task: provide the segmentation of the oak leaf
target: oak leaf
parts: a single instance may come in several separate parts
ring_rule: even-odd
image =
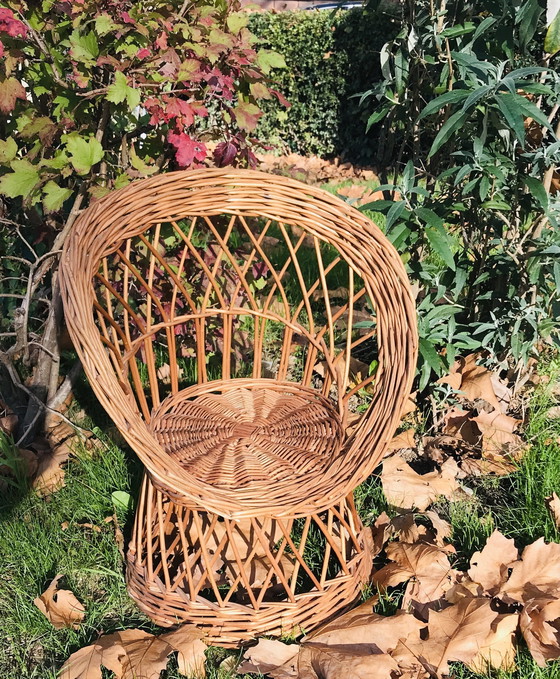
[[[78,629],[85,616],[85,608],[70,590],[58,590],[58,583],[64,575],[57,575],[52,581],[46,590],[38,597],[34,599],[34,603],[38,609],[42,612],[56,629],[69,628]]]
[[[384,460],[381,476],[383,489],[389,504],[403,508],[417,507],[422,512],[440,496],[451,497],[458,488],[456,477],[459,470],[454,460],[448,459],[442,466],[440,471],[434,471],[421,475],[417,473],[397,454]]]
[[[473,554],[468,572],[469,577],[475,582],[481,585],[484,592],[493,597],[505,583],[508,577],[508,570],[514,562],[518,560],[518,551],[512,539],[507,539],[496,529],[488,539],[483,549]]]

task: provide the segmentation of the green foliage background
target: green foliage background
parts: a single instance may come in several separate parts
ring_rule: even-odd
[[[383,44],[398,33],[398,24],[393,16],[358,8],[334,12],[326,11],[293,11],[276,14],[264,12],[250,16],[249,28],[258,38],[260,47],[275,50],[284,56],[287,68],[273,70],[271,75],[277,87],[292,104],[288,111],[275,100],[260,103],[265,112],[257,129],[259,137],[293,152],[326,156],[334,154],[350,157],[354,160],[365,162],[373,158],[375,143],[364,143],[365,130],[369,113],[360,106],[358,95],[370,88],[372,83],[381,79],[379,54]]]

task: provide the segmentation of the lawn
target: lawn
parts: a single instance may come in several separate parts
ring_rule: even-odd
[[[159,631],[137,608],[127,594],[124,576],[124,563],[116,539],[114,513],[126,539],[130,531],[133,511],[114,504],[113,491],[124,491],[136,496],[142,469],[131,452],[115,445],[91,419],[83,423],[93,427],[102,444],[95,452],[79,450],[68,466],[65,486],[51,496],[43,499],[22,488],[4,495],[1,501],[0,554],[5,573],[0,581],[0,675],[4,679],[51,679],[71,652],[93,641],[102,633],[137,627],[153,632]],[[560,536],[546,508],[545,498],[560,488],[560,419],[552,419],[547,415],[560,390],[560,357],[542,360],[540,369],[550,380],[525,391],[526,422],[524,434],[529,446],[517,472],[503,478],[485,477],[464,480],[473,491],[466,501],[440,502],[434,508],[452,524],[452,543],[457,550],[459,567],[465,567],[472,553],[480,548],[495,527],[522,547],[540,537],[558,541]],[[64,574],[62,585],[73,591],[86,608],[86,619],[78,630],[55,630],[32,602],[57,574]],[[365,523],[371,523],[387,507],[378,478],[374,473],[356,492],[357,504]],[[511,676],[526,679],[560,677],[560,662],[552,663],[544,669],[537,666],[525,650],[520,648],[517,671]],[[214,679],[236,676],[218,668],[224,658],[233,652],[211,647],[208,652],[207,675]],[[399,588],[381,598],[376,611],[387,615],[394,612],[399,602]],[[459,678],[474,676],[458,663],[453,675]],[[171,679],[180,676],[171,662],[164,677]],[[107,430],[109,425],[103,417],[96,424]]]

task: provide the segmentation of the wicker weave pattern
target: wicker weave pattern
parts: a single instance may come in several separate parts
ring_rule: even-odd
[[[167,494],[157,489],[146,475],[141,494],[132,541],[129,548],[127,573],[129,590],[141,609],[159,625],[166,627],[182,622],[190,622],[206,628],[209,638],[220,645],[233,646],[261,634],[277,635],[307,632],[353,603],[359,595],[371,569],[371,556],[360,535],[361,525],[351,496],[341,501],[326,512],[297,520],[290,518],[275,519],[258,517],[237,522],[170,501]],[[316,563],[318,547],[312,548],[313,541],[320,543],[320,562]]]
[[[393,432],[412,379],[416,356],[415,316],[405,272],[396,252],[377,228],[354,209],[326,193],[291,180],[252,171],[202,170],[168,174],[137,182],[93,205],[79,218],[63,254],[61,276],[68,327],[96,395],[148,469],[154,482],[176,498],[222,516],[241,520],[261,515],[303,517],[327,510],[347,496],[377,465]],[[287,436],[274,471],[262,459],[260,482],[250,483],[249,475],[258,468],[254,451],[241,463],[243,445],[222,447],[222,458],[213,445],[211,458],[204,454],[205,425],[196,432],[182,431],[179,443],[165,405],[182,396],[194,379],[186,377],[181,355],[195,355],[194,381],[202,386],[215,380],[235,382],[245,376],[256,408],[263,379],[296,385],[283,406],[301,414],[300,428],[284,429]],[[379,363],[374,374],[354,374],[355,354],[373,341]],[[289,436],[299,432],[311,445],[296,465],[287,451]],[[357,424],[350,410],[353,396],[368,388],[372,404]],[[227,409],[227,399],[245,397],[230,391],[220,397],[200,396],[184,408],[208,407],[209,402]],[[235,362],[236,344],[243,341],[242,326],[250,327],[250,358]],[[271,362],[267,355],[271,327],[281,334],[278,353]],[[313,387],[324,399],[304,408],[298,407]],[[207,357],[209,351],[221,355],[217,375],[211,375]],[[224,422],[211,435],[218,448],[227,433]],[[333,298],[331,278],[343,278],[341,298]],[[369,329],[347,331],[365,316],[372,320]],[[266,388],[266,401],[282,398],[276,388]],[[166,254],[166,240],[178,243],[171,260]],[[176,452],[195,443],[202,455]],[[323,364],[324,377],[316,384],[316,364]],[[236,440],[256,435],[245,426]],[[311,256],[314,272],[310,280],[305,266]],[[160,377],[163,365],[169,369],[167,386]],[[292,368],[295,355],[301,359],[296,372]],[[193,288],[192,270],[200,272]],[[212,458],[222,469],[213,472]],[[283,254],[273,258],[276,245]]]

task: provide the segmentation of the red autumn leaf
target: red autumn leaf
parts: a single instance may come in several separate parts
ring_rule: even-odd
[[[167,138],[170,143],[176,148],[176,160],[180,167],[189,167],[195,160],[200,162],[205,159],[207,152],[206,146],[202,143],[193,139],[184,132],[177,134],[169,131]]]
[[[9,113],[14,109],[17,99],[26,100],[26,93],[21,83],[15,78],[9,78],[3,81],[0,81],[0,110],[5,113]]]
[[[5,33],[11,37],[21,37],[25,38],[27,34],[27,28],[24,23],[17,19],[14,15],[12,11],[6,8],[0,8],[0,32]]]

